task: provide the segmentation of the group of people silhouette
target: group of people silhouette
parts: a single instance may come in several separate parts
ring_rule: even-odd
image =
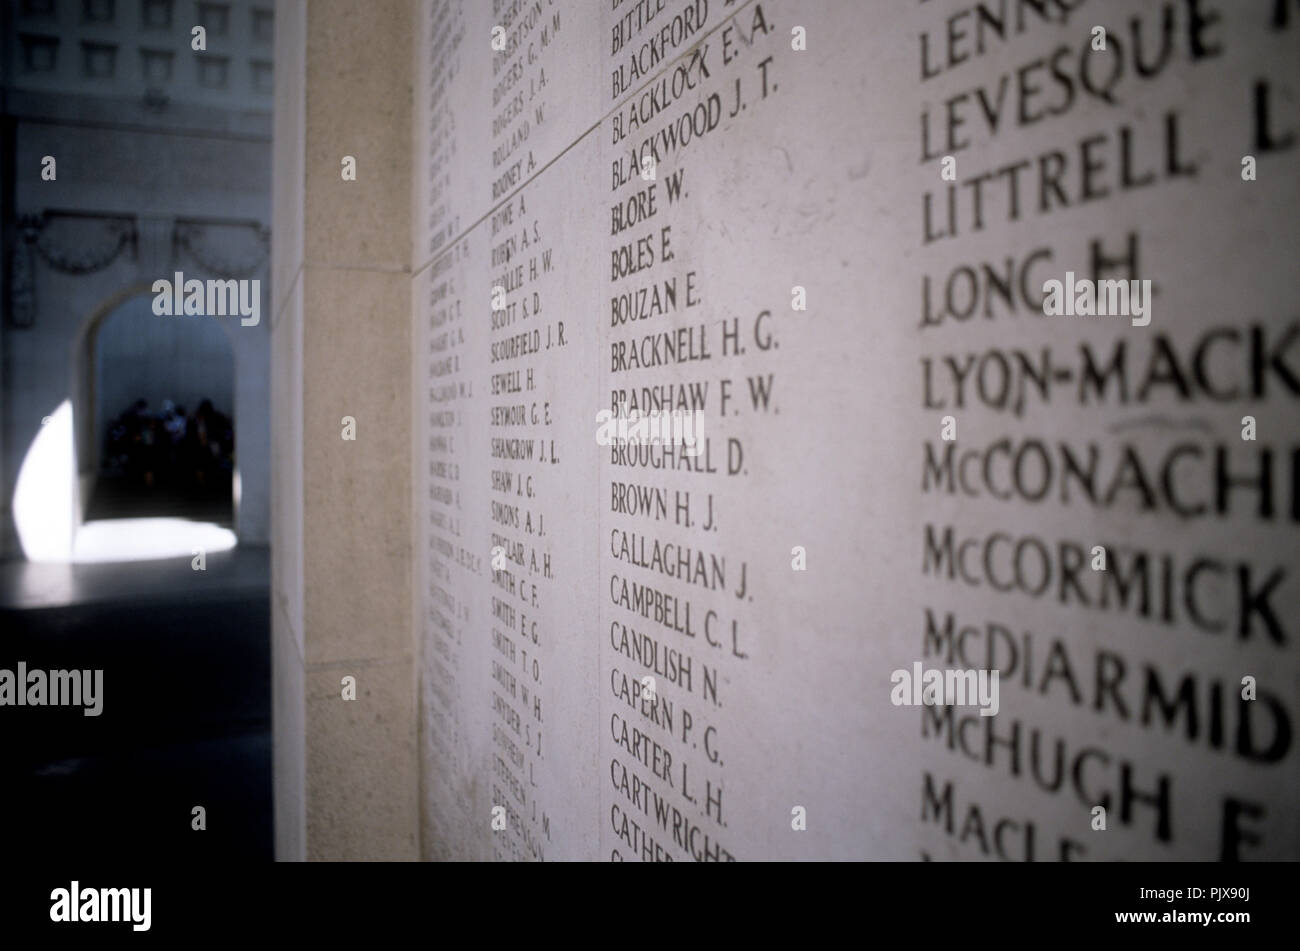
[[[134,484],[150,488],[161,485],[184,489],[217,490],[228,484],[234,465],[234,434],[231,418],[214,408],[210,400],[204,398],[191,416],[169,399],[164,400],[160,412],[151,412],[147,401],[141,397],[110,423],[107,433],[103,467],[106,475],[129,479]]]

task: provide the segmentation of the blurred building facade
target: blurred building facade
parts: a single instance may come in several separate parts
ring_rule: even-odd
[[[80,522],[94,478],[105,423],[97,417],[97,332],[106,317],[130,302],[153,298],[153,282],[182,273],[186,279],[259,280],[260,321],[247,326],[237,317],[156,317],[158,321],[213,320],[230,343],[215,359],[234,357],[233,406],[237,467],[234,527],[241,544],[269,543],[269,392],[272,48],[275,16],[271,2],[168,0],[3,0],[3,98],[0,102],[0,217],[4,268],[0,283],[0,558],[22,557],[11,503],[21,467],[43,426],[66,400],[71,405],[75,454],[72,525]],[[196,49],[196,27],[202,27],[203,49]]]

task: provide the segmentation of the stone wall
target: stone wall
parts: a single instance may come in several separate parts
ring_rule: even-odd
[[[466,859],[1297,859],[1296,10],[1286,3],[618,1],[281,5],[275,223],[277,825],[280,856]],[[633,413],[679,411],[667,442],[619,443]],[[1092,282],[1120,312],[1086,317]],[[1054,280],[1072,307],[1056,316],[1043,300]],[[355,417],[355,441],[339,438],[340,417]]]
[[[282,2],[277,6],[274,297],[272,329],[273,511],[273,704],[276,852],[280,859],[403,859],[417,856],[414,647],[410,614],[410,436],[409,228],[412,5],[401,0],[363,4]],[[340,166],[346,153],[359,160],[357,178],[345,182]],[[354,678],[356,702],[342,701],[344,678]],[[344,416],[355,421],[355,439],[344,440]]]

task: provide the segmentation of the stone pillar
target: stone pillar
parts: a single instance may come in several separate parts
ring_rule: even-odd
[[[417,859],[416,689],[411,611],[410,340],[410,145],[413,5],[407,0],[372,0],[366,3],[278,0],[276,16],[272,369],[273,698],[275,835],[278,860]],[[355,181],[343,180],[343,156],[355,158]],[[355,677],[355,701],[342,698],[345,677]],[[355,419],[355,440],[343,439],[343,417]]]

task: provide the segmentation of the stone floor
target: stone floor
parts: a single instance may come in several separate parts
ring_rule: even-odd
[[[266,549],[240,548],[208,555],[207,572],[192,571],[189,558],[97,565],[35,565],[22,562],[0,563],[0,668],[15,670],[20,660],[30,669],[103,669],[103,712],[97,717],[85,717],[81,707],[2,707],[4,750],[0,758],[0,790],[7,851],[101,861],[124,855],[189,860],[271,859],[272,851],[271,804],[269,555]],[[190,829],[195,805],[206,808],[206,832]]]

